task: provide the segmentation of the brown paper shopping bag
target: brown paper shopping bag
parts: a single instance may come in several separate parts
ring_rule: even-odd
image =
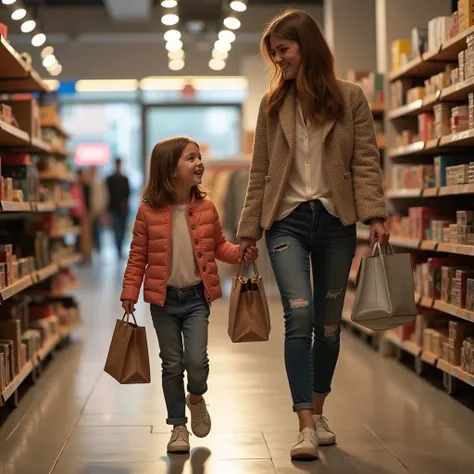
[[[145,327],[141,327],[137,325],[134,315],[132,313],[133,323],[129,322],[129,315],[125,314],[120,321],[117,319],[104,370],[121,384],[148,383],[151,381],[150,369],[148,351]]]
[[[254,273],[253,277],[249,278],[243,276],[243,263],[239,274],[233,278],[233,282],[230,299],[228,334],[232,342],[251,342],[268,341],[271,328],[270,318],[267,300],[262,279],[258,272],[256,264],[254,263]]]

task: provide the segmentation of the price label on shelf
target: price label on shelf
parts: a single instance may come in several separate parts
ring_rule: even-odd
[[[458,247],[457,245],[453,245],[452,250],[453,253],[458,253]]]
[[[474,386],[474,375],[473,377],[472,375],[468,377],[467,382],[469,385]]]
[[[453,368],[451,372],[451,375],[455,377],[457,377],[459,372],[460,371],[456,368]]]

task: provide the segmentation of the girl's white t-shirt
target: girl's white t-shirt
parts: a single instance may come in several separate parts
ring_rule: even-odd
[[[202,280],[197,263],[195,258],[193,245],[186,219],[186,205],[176,205],[172,207],[172,223],[171,246],[171,258],[168,282],[168,286],[176,288],[183,288],[199,284]]]

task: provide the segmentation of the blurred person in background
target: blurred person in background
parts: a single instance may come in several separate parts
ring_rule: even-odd
[[[115,159],[115,172],[107,178],[106,182],[108,193],[108,210],[110,215],[112,228],[114,235],[115,243],[119,258],[121,259],[123,255],[123,243],[127,224],[127,220],[129,212],[129,204],[130,188],[128,178],[121,174],[121,168],[122,162],[120,158]]]
[[[75,224],[80,227],[80,235],[77,243],[76,250],[82,254],[85,261],[89,261],[91,252],[91,241],[88,203],[89,199],[89,186],[86,180],[87,178],[84,169],[80,168],[77,173],[78,178],[77,182],[73,183],[71,190],[72,197],[76,204],[74,208],[71,209],[71,216],[73,217]]]
[[[258,115],[248,189],[237,237],[241,238],[241,255],[266,233],[266,244],[281,297],[285,321],[285,363],[295,411],[299,421],[299,433],[290,454],[293,459],[318,459],[320,445],[335,444],[336,437],[323,413],[323,405],[330,390],[340,348],[340,329],[346,286],[356,246],[356,223],[360,221],[370,226],[370,243],[387,244],[389,236],[385,224],[387,214],[382,187],[378,148],[372,114],[367,100],[360,86],[335,78],[334,59],[320,30],[313,18],[301,10],[290,10],[271,22],[264,33],[261,45],[262,53],[274,68],[274,86],[262,99]]]
[[[105,221],[106,215],[105,215],[107,204],[107,192],[105,184],[98,174],[98,167],[90,167],[90,174],[89,184],[90,194],[90,214],[92,229],[92,235],[94,247],[99,254],[101,250],[101,236]]]

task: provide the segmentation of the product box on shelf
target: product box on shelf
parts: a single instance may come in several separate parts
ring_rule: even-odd
[[[28,99],[9,100],[3,102],[10,106],[17,121],[20,129],[30,134],[31,137],[36,138],[40,138],[41,134],[40,121],[39,108],[37,100],[33,98]]]
[[[433,19],[428,22],[428,45],[429,51],[435,51],[439,50],[442,45],[448,38],[451,30],[454,24],[454,20],[452,16],[441,16]]]
[[[407,39],[399,39],[392,42],[391,54],[392,60],[391,62],[393,71],[400,69],[407,61],[410,56],[412,52],[411,47],[411,41]]]
[[[411,32],[411,51],[413,51],[413,54],[418,54],[420,55],[428,51],[428,28],[413,28]]]
[[[467,164],[472,161],[472,157],[467,156],[451,155],[443,155],[434,157],[435,175],[435,179],[436,187],[442,187],[447,186],[446,175],[446,168],[450,166],[461,164]]]
[[[0,245],[0,263],[3,263],[5,266],[5,276],[6,286],[13,284],[13,275],[12,271],[13,255],[13,248],[11,244],[6,244],[4,245]]]
[[[35,165],[32,163],[30,155],[26,154],[19,154],[15,155],[7,155],[2,157],[2,172],[4,176],[12,179],[12,184],[14,191],[22,191],[23,199],[27,201],[37,201],[39,192],[39,177]]]
[[[466,309],[469,311],[474,311],[474,279],[467,278],[466,302]]]
[[[5,24],[1,22],[0,23],[0,37],[2,37],[5,39],[9,38],[8,37],[8,26]]]
[[[459,30],[460,32],[464,31],[474,24],[474,0],[458,0],[458,16]]]
[[[425,88],[420,86],[419,87],[415,87],[407,91],[407,103],[409,104],[418,100],[423,99],[424,99],[425,95]]]
[[[15,376],[20,372],[22,367],[21,360],[21,329],[19,320],[6,320],[2,318],[0,321],[0,339],[5,340],[11,340],[13,343],[13,348],[14,374]]]
[[[0,339],[0,353],[3,358],[4,380],[3,387],[12,381],[15,372],[14,363],[13,340]]]
[[[418,129],[421,140],[426,142],[432,139],[432,132],[434,121],[434,115],[428,112],[424,113],[418,115]]]
[[[12,125],[13,123],[13,116],[11,107],[5,104],[0,102],[0,121],[1,121],[7,124]]]

